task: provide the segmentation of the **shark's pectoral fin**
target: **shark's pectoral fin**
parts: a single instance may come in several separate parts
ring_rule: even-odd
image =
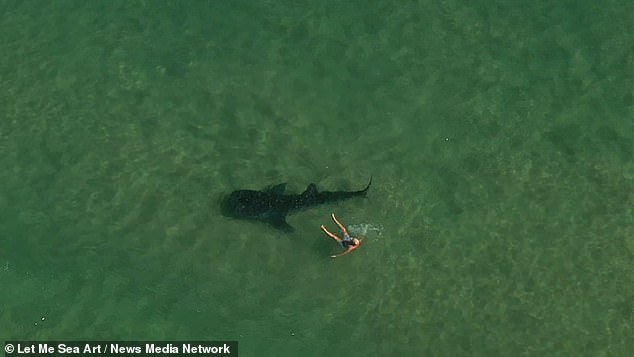
[[[292,226],[291,226],[286,222],[286,218],[284,214],[276,213],[269,216],[268,221],[271,224],[276,228],[281,229],[288,232],[292,232],[294,230]]]
[[[275,185],[266,187],[264,191],[265,192],[272,195],[282,195],[284,192],[286,187],[286,183],[282,183]]]

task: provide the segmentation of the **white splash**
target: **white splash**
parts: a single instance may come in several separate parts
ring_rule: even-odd
[[[374,224],[364,223],[360,223],[358,224],[352,224],[347,226],[349,232],[352,236],[375,237],[380,237],[382,234],[383,226]]]

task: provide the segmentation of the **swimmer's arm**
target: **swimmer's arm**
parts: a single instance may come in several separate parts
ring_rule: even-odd
[[[343,256],[349,253],[355,249],[357,247],[349,247],[347,250],[342,253],[335,255],[331,255],[331,258],[335,258]]]
[[[360,240],[360,243],[354,246],[348,246],[347,250],[342,253],[336,255],[332,255],[331,258],[334,258],[343,256],[349,253],[358,248],[361,244],[362,240]]]

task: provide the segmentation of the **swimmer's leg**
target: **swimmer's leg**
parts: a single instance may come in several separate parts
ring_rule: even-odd
[[[349,235],[345,226],[337,220],[334,213],[332,213],[331,216],[333,220],[339,227],[344,234],[344,236],[349,236]]]
[[[320,228],[330,237],[334,239],[339,243],[341,242],[341,239],[334,234],[330,232],[326,229],[324,225],[320,225],[322,226]]]

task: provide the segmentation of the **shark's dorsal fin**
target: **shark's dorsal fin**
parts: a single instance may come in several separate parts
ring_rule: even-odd
[[[275,185],[266,187],[264,191],[272,195],[282,195],[284,192],[286,187],[286,183],[282,183]]]
[[[309,197],[313,197],[318,194],[318,191],[316,185],[313,183],[312,183],[308,185],[306,189],[301,195],[304,196]]]

